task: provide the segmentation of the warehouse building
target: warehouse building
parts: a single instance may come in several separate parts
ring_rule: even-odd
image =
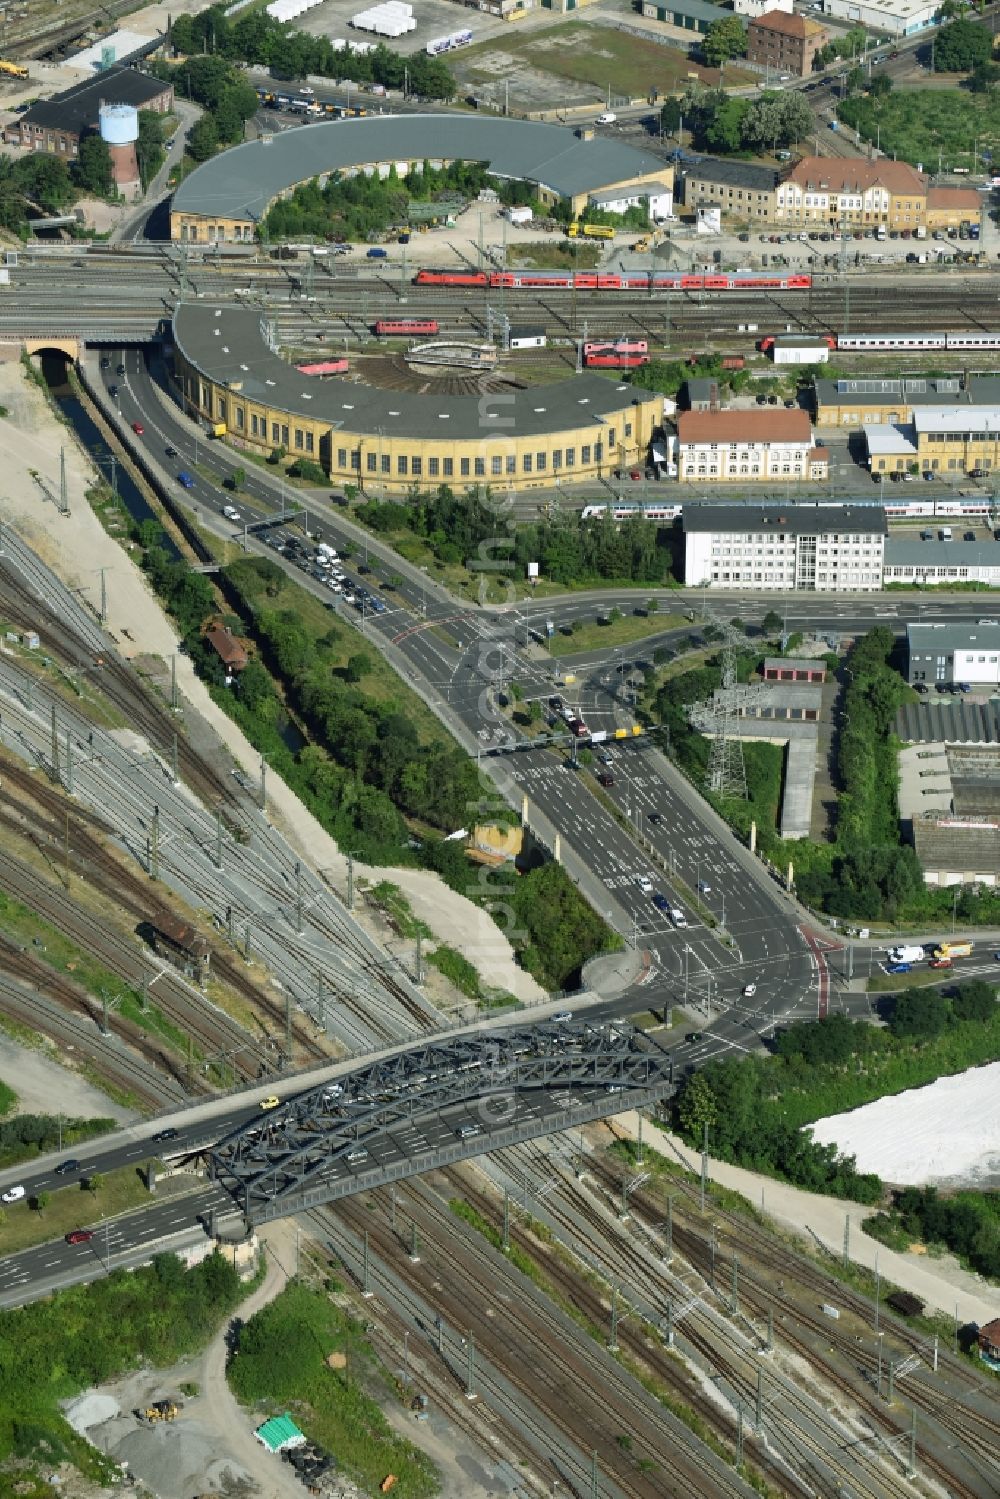
[[[818,592],[878,591],[882,584],[882,568],[887,528],[884,508],[877,502],[842,504],[799,501],[791,504],[705,501],[684,504],[682,520],[685,558],[685,581],[688,586],[721,588],[746,587],[761,592],[799,589]]]
[[[777,365],[805,365],[825,363],[829,361],[830,349],[827,339],[819,336],[802,334],[780,334],[775,337],[769,350],[773,363]]]
[[[446,483],[463,490],[491,484],[515,492],[566,481],[600,480],[615,469],[645,464],[654,433],[662,427],[662,397],[585,372],[561,383],[480,395],[436,394],[426,387],[418,393],[376,387],[334,376],[319,383],[304,377],[266,342],[258,310],[216,306],[183,302],[173,314],[174,365],[186,411],[212,423],[224,423],[232,442],[265,456],[279,444],[292,456],[317,462],[333,480],[369,491],[400,495]]]
[[[809,416],[804,410],[767,409],[751,410],[686,411],[677,418],[678,476],[681,482],[756,482],[826,480],[830,458],[826,449],[815,446]]]
[[[544,203],[567,202],[575,214],[584,210],[594,193],[617,191],[623,199],[650,185],[659,196],[672,189],[672,169],[655,155],[584,127],[578,131],[539,122],[460,115],[437,114],[370,117],[319,123],[261,137],[210,159],[187,176],[175,192],[171,208],[171,238],[196,243],[252,241],[271,204],[302,182],[316,178],[322,186],[332,174],[387,176],[393,167],[401,178],[427,161],[436,168],[458,161],[482,162],[497,178],[531,182]]]
[[[863,430],[871,472],[878,473],[915,469],[941,474],[985,476],[1000,465],[1000,405],[965,406],[957,404],[950,406],[915,406],[907,423],[865,425]]]
[[[1000,685],[1000,620],[974,622],[956,622],[910,623],[907,628],[908,680],[911,685],[925,684],[937,687],[968,683],[974,690],[983,687],[993,688]]]
[[[953,375],[942,376],[864,377],[842,377],[835,380],[816,380],[815,385],[815,420],[818,427],[860,428],[867,425],[910,423],[916,409],[921,406],[948,409],[956,407],[993,406],[1000,412],[1000,377],[990,374]]]
[[[777,170],[749,163],[706,157],[686,165],[679,185],[685,208],[692,210],[707,207],[718,207],[724,214],[754,222],[770,222],[773,217],[775,191],[781,176]]]
[[[713,24],[731,12],[721,10],[706,0],[666,0],[665,4],[656,0],[642,0],[641,11],[644,18],[655,20],[665,25],[668,30],[675,33],[699,36],[705,35]]]
[[[844,21],[851,25],[861,25],[867,30],[897,38],[913,35],[936,23],[940,9],[940,0],[820,0],[824,14]]]
[[[929,586],[946,586],[951,583],[982,583],[990,587],[1000,587],[1000,542],[920,541],[891,539],[885,546],[885,582]]]
[[[101,106],[105,104],[129,105],[139,110],[169,113],[173,103],[173,88],[168,84],[128,67],[110,67],[61,93],[35,103],[23,114],[10,121],[5,128],[6,143],[35,151],[45,151],[71,161],[77,157],[82,136],[98,131]]]

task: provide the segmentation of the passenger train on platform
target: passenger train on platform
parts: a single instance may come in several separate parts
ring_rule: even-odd
[[[747,271],[702,273],[621,271],[617,272],[557,270],[442,270],[425,268],[418,271],[414,279],[416,285],[464,288],[471,287],[502,288],[545,291],[553,290],[649,292],[665,291],[716,292],[801,291],[811,288],[813,278],[807,273],[772,273]]]
[[[973,329],[960,332],[838,333],[819,336],[831,349],[846,352],[891,352],[988,351],[1000,349],[1000,333]],[[761,352],[769,352],[780,335],[769,335],[759,340],[758,347]]]

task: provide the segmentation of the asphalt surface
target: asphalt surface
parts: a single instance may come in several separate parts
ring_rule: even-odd
[[[574,669],[589,728],[630,728],[629,672],[615,669],[652,651],[651,642],[554,662],[531,638],[541,619],[560,626],[618,605],[629,610],[648,589],[550,599],[535,608],[493,612],[458,604],[377,542],[369,542],[361,581],[385,600],[384,613],[363,616],[330,593],[327,602],[409,674],[465,743],[485,756],[483,766],[501,767],[558,831],[590,878],[598,907],[649,957],[642,982],[620,995],[587,1005],[594,1019],[684,1003],[706,1018],[675,1053],[682,1067],[755,1048],[785,1017],[814,1017],[831,1001],[828,944],[806,930],[799,911],[647,737],[606,743],[614,784],[597,797],[570,754],[530,748],[490,757],[508,744],[510,732],[496,699],[515,678],[527,695],[571,697],[555,681]],[[178,497],[220,523],[222,507],[235,502],[246,525],[275,513],[275,480],[249,466],[246,491],[235,497],[199,472],[219,481],[238,465],[234,454],[207,441],[190,420],[160,401],[141,351],[112,352],[103,383],[118,386],[117,407],[123,420],[144,427],[132,440],[168,470],[189,469],[195,486]],[[131,1165],[163,1153],[190,1155],[260,1115],[258,1098],[221,1101],[195,1120],[176,1115],[177,1137],[161,1145],[136,1130],[78,1149],[79,1169],[60,1176],[51,1160],[28,1172],[5,1172],[0,1187],[22,1184],[28,1196],[74,1187],[91,1171]],[[881,621],[901,630],[907,617],[1000,614],[1000,603],[937,597],[929,607],[922,599],[713,596],[712,609],[752,620],[771,607],[785,613],[786,624],[850,635]],[[228,1203],[214,1187],[208,1195],[155,1206],[108,1230],[110,1259],[123,1258],[169,1233],[196,1227],[207,1206]],[[0,1297],[26,1298],[25,1286],[94,1273],[95,1239],[86,1245],[44,1246],[3,1262]],[[390,1142],[390,1155],[444,1147],[464,1114],[412,1121],[412,1136]],[[309,521],[315,537],[358,550],[357,530],[322,498]],[[658,908],[641,879],[683,912],[688,925],[680,928]],[[856,974],[877,963],[877,955],[859,945],[852,957]],[[699,628],[697,621],[662,636],[674,644]],[[320,582],[303,573],[302,584],[323,593]],[[662,608],[676,607],[678,595],[664,593]],[[871,1000],[857,995],[854,1004],[867,1013]],[[748,983],[758,986],[752,999],[741,994]],[[469,1149],[488,1149],[487,1133]],[[682,598],[699,612],[699,595]],[[346,569],[358,581],[357,558]],[[552,1098],[529,1105],[552,1109]]]

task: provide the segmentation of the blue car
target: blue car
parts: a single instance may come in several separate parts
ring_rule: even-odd
[[[666,912],[670,910],[670,904],[667,898],[661,892],[655,892],[652,898],[654,904],[658,910]]]
[[[193,489],[195,482],[193,475],[186,471],[181,471],[177,476],[178,482],[186,489]]]
[[[911,971],[912,965],[907,962],[888,964],[887,969],[888,974],[905,974]]]

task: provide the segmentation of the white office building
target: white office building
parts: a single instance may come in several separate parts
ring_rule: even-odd
[[[973,688],[1000,686],[1000,620],[985,620],[977,622],[956,622],[910,623],[907,628],[908,662],[908,679],[911,685],[924,684],[935,686],[969,683]]]
[[[765,503],[704,501],[684,504],[685,583],[690,587],[745,588],[758,592],[799,590],[814,592],[868,592],[881,590],[886,528],[885,509],[877,502],[842,504],[819,502]]]

